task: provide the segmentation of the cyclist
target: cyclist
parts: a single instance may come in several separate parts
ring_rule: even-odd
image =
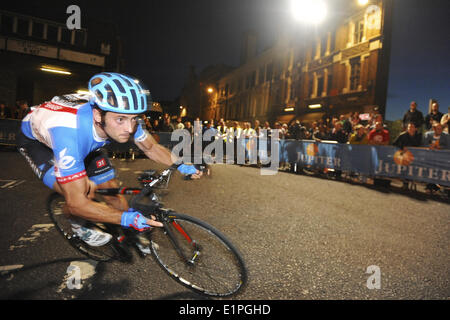
[[[26,159],[36,174],[46,185],[64,196],[73,232],[89,245],[96,246],[105,245],[112,236],[95,228],[88,228],[83,225],[84,221],[111,223],[133,228],[142,231],[153,226],[163,226],[159,222],[146,218],[133,209],[128,208],[128,204],[124,196],[105,196],[106,205],[92,200],[96,188],[115,188],[119,186],[114,170],[105,150],[101,149],[111,140],[125,144],[132,136],[135,143],[148,158],[169,166],[178,163],[178,159],[167,149],[157,143],[138,121],[139,114],[148,111],[151,101],[150,95],[137,79],[123,74],[108,72],[93,75],[88,84],[90,94],[72,94],[54,97],[51,101],[42,104],[27,115],[23,120],[17,141],[19,151]],[[193,179],[201,177],[201,173],[192,165],[181,164],[176,167],[182,174],[191,175]]]

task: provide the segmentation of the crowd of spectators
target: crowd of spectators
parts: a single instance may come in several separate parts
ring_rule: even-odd
[[[280,139],[309,140],[320,142],[332,141],[336,143],[347,144],[372,145],[392,145],[404,150],[408,147],[420,147],[434,150],[443,149],[450,149],[449,120],[450,108],[447,114],[440,113],[438,101],[431,104],[431,112],[425,116],[417,108],[417,103],[412,101],[402,120],[402,130],[400,134],[392,135],[381,114],[377,112],[369,114],[362,114],[355,112],[349,114],[326,118],[309,123],[296,119],[288,123],[274,122],[272,127],[267,120],[262,126],[258,119],[252,123],[248,122],[228,121],[221,119],[216,123],[213,119],[206,121],[195,119],[201,126],[202,131],[213,130],[216,137],[222,136],[225,140],[230,133],[235,137],[263,137],[266,133],[269,137],[273,129],[278,129]],[[168,114],[164,114],[163,118],[154,120],[145,119],[149,131],[156,131],[171,132],[177,129],[187,129],[193,135],[193,123],[189,121],[183,122],[179,116],[174,122]],[[428,184],[427,190],[436,190],[436,185]]]
[[[21,120],[30,112],[30,108],[28,105],[27,101],[23,100],[21,100],[16,102],[16,104],[14,108],[9,107],[5,102],[0,101],[0,119],[14,119]]]
[[[193,121],[183,121],[182,117],[177,117],[174,122],[168,112],[158,119],[151,119],[144,116],[144,120],[149,131],[172,132],[177,129],[186,129],[193,133],[194,121],[199,121],[203,131],[210,129],[216,130],[218,134],[225,135],[231,131],[236,135],[255,136],[260,136],[260,130],[265,129],[270,133],[271,129],[279,129],[280,139],[285,139],[325,141],[334,141],[340,143],[379,145],[386,145],[391,144],[401,148],[410,146],[415,147],[425,147],[433,149],[450,149],[449,124],[450,106],[447,114],[440,112],[438,102],[432,102],[431,112],[424,117],[421,111],[417,110],[417,103],[412,101],[402,120],[403,131],[394,138],[383,120],[382,115],[376,112],[369,115],[356,112],[345,115],[325,118],[309,123],[303,123],[297,119],[289,123],[275,122],[272,127],[267,120],[262,126],[259,120],[255,120],[254,123],[233,121],[227,121],[220,119],[217,123],[212,119],[208,121],[202,121],[198,118]],[[30,110],[27,101],[19,100],[13,109],[0,100],[0,119],[22,119]]]
[[[431,111],[425,118],[417,108],[417,103],[412,101],[402,120],[402,131],[399,135],[393,136],[384,121],[382,115],[376,112],[368,115],[355,112],[349,114],[317,120],[311,123],[304,123],[296,119],[290,123],[274,122],[273,126],[266,120],[262,126],[259,120],[255,120],[253,124],[249,122],[227,121],[220,119],[217,123],[212,119],[208,121],[202,121],[198,118],[193,121],[199,121],[203,131],[210,129],[215,130],[218,135],[225,135],[231,131],[239,138],[242,134],[246,137],[254,136],[261,137],[261,129],[265,129],[270,133],[272,129],[278,129],[280,138],[285,139],[325,141],[333,141],[339,143],[376,145],[393,145],[402,149],[406,147],[424,147],[434,149],[450,149],[450,137],[448,133],[449,114],[444,114],[439,111],[439,105],[436,101],[432,104]],[[149,131],[171,132],[177,129],[187,129],[193,134],[193,124],[190,120],[183,122],[181,117],[177,117],[174,122],[169,114],[165,113],[162,119],[156,119],[152,121],[148,118],[144,118]]]

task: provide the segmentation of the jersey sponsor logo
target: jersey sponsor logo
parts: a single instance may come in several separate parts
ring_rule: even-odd
[[[71,155],[66,155],[67,149],[68,148],[64,148],[59,154],[59,160],[57,161],[57,165],[59,169],[65,170],[69,169],[74,166],[76,162],[74,157],[70,156]]]
[[[97,168],[100,168],[106,166],[106,162],[104,158],[102,159],[101,159],[97,161],[96,160],[96,164]]]
[[[42,104],[41,107],[42,108],[53,111],[64,112],[72,113],[73,114],[77,114],[78,110],[77,108],[68,107],[56,104],[51,102],[49,102]]]
[[[82,178],[86,176],[87,174],[85,170],[84,170],[80,172],[75,174],[64,177],[57,177],[56,179],[59,184],[63,184],[77,180]]]

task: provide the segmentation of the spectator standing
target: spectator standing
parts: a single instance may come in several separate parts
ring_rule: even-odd
[[[336,121],[330,135],[329,135],[328,139],[333,141],[337,141],[339,143],[347,143],[348,139],[348,137],[347,132],[343,129],[343,125],[341,121]]]
[[[352,123],[353,113],[350,113],[348,117],[342,117],[341,120],[343,126],[343,130],[349,135],[352,133],[353,129]]]
[[[384,129],[383,124],[380,120],[375,123],[375,128],[370,131],[368,135],[368,143],[372,145],[389,145],[390,135],[388,130]]]
[[[351,144],[358,144],[362,145],[363,144],[365,145],[369,143],[368,135],[366,133],[365,127],[360,124],[359,124],[355,126],[355,132],[350,135],[348,143]]]
[[[448,134],[443,132],[443,128],[439,121],[434,121],[432,127],[432,131],[430,131],[426,132],[423,139],[422,146],[427,147],[434,150],[439,149],[450,149],[450,135]]]
[[[146,128],[149,132],[152,132],[153,130],[150,120],[150,118],[145,115],[143,115],[142,118],[143,122],[144,121]]]
[[[356,125],[360,124],[361,121],[359,112],[354,112],[351,118],[351,123],[353,128],[355,128]]]
[[[422,146],[429,148],[433,150],[446,149],[450,149],[450,136],[447,134],[442,132],[443,128],[439,121],[434,121],[432,125],[433,130],[425,133],[423,141]],[[437,185],[432,183],[428,183],[425,189],[431,194],[441,188]]]
[[[31,111],[29,107],[27,102],[23,100],[21,100],[17,102],[17,106],[18,106],[15,112],[14,117],[21,120],[22,119]]]
[[[407,130],[401,133],[395,140],[393,144],[395,146],[396,146],[404,151],[405,151],[405,147],[417,147],[421,146],[422,142],[422,136],[418,131],[414,123],[410,122],[407,126]],[[403,189],[407,191],[408,187],[409,181],[404,179],[403,184]]]
[[[233,134],[236,139],[235,140],[240,138],[243,131],[242,127],[240,126],[239,122],[235,121],[234,122],[232,129]]]
[[[159,131],[160,131],[161,125],[158,119],[154,119],[153,124],[153,126],[152,127],[154,132]]]
[[[164,117],[162,125],[160,131],[165,132],[173,132],[175,128],[174,129],[174,125],[171,122],[171,121],[170,117]]]
[[[450,134],[450,105],[448,108],[448,113],[443,115],[443,117],[441,119],[441,124],[443,127],[443,132]]]
[[[327,140],[328,136],[326,129],[326,127],[324,124],[320,124],[314,132],[312,138],[317,141],[320,142],[323,140]]]
[[[0,102],[0,119],[3,119],[12,118],[12,113],[9,107],[8,108],[4,102]]]
[[[428,130],[432,129],[432,125],[434,121],[440,122],[444,114],[439,111],[439,106],[438,102],[433,102],[431,106],[431,111],[425,118],[425,124],[426,130]]]
[[[184,129],[186,129],[190,134],[192,138],[194,132],[193,130],[193,127],[190,121],[186,121],[184,125]]]
[[[393,144],[393,145],[399,147],[397,148],[403,149],[408,146],[413,147],[418,147],[422,145],[422,136],[418,131],[414,123],[410,122],[407,126],[407,130],[401,133],[395,140]]]
[[[375,129],[376,125],[377,122],[381,122],[383,127],[383,129],[388,130],[388,128],[386,124],[384,124],[382,115],[380,114],[375,114],[373,117],[373,122],[371,126],[370,124],[370,130],[371,130]]]
[[[417,110],[417,103],[413,100],[410,105],[410,109],[404,114],[403,121],[403,128],[406,129],[409,123],[413,123],[417,131],[418,130],[419,130],[424,123],[424,119],[423,115],[421,111]]]
[[[174,124],[174,129],[184,129],[184,124],[182,123],[182,119],[181,117],[177,117],[177,121],[175,125]]]

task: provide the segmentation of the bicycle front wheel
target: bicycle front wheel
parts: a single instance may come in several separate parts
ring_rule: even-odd
[[[106,262],[114,259],[116,260],[127,261],[131,259],[127,252],[118,246],[116,246],[114,238],[105,245],[96,247],[90,246],[75,235],[72,230],[71,225],[67,217],[64,213],[65,201],[64,197],[57,193],[52,193],[47,201],[47,207],[49,215],[57,230],[70,244],[73,247],[81,253],[94,260]],[[92,223],[85,223],[91,227],[95,227],[105,232],[109,232],[113,230],[107,230],[105,226],[90,224]]]
[[[240,253],[228,239],[215,228],[200,220],[183,214],[169,212],[164,228],[153,228],[151,235],[151,251],[157,262],[168,274],[178,282],[188,288],[203,295],[217,297],[227,297],[238,293],[243,288],[247,281],[247,272],[244,261]]]

